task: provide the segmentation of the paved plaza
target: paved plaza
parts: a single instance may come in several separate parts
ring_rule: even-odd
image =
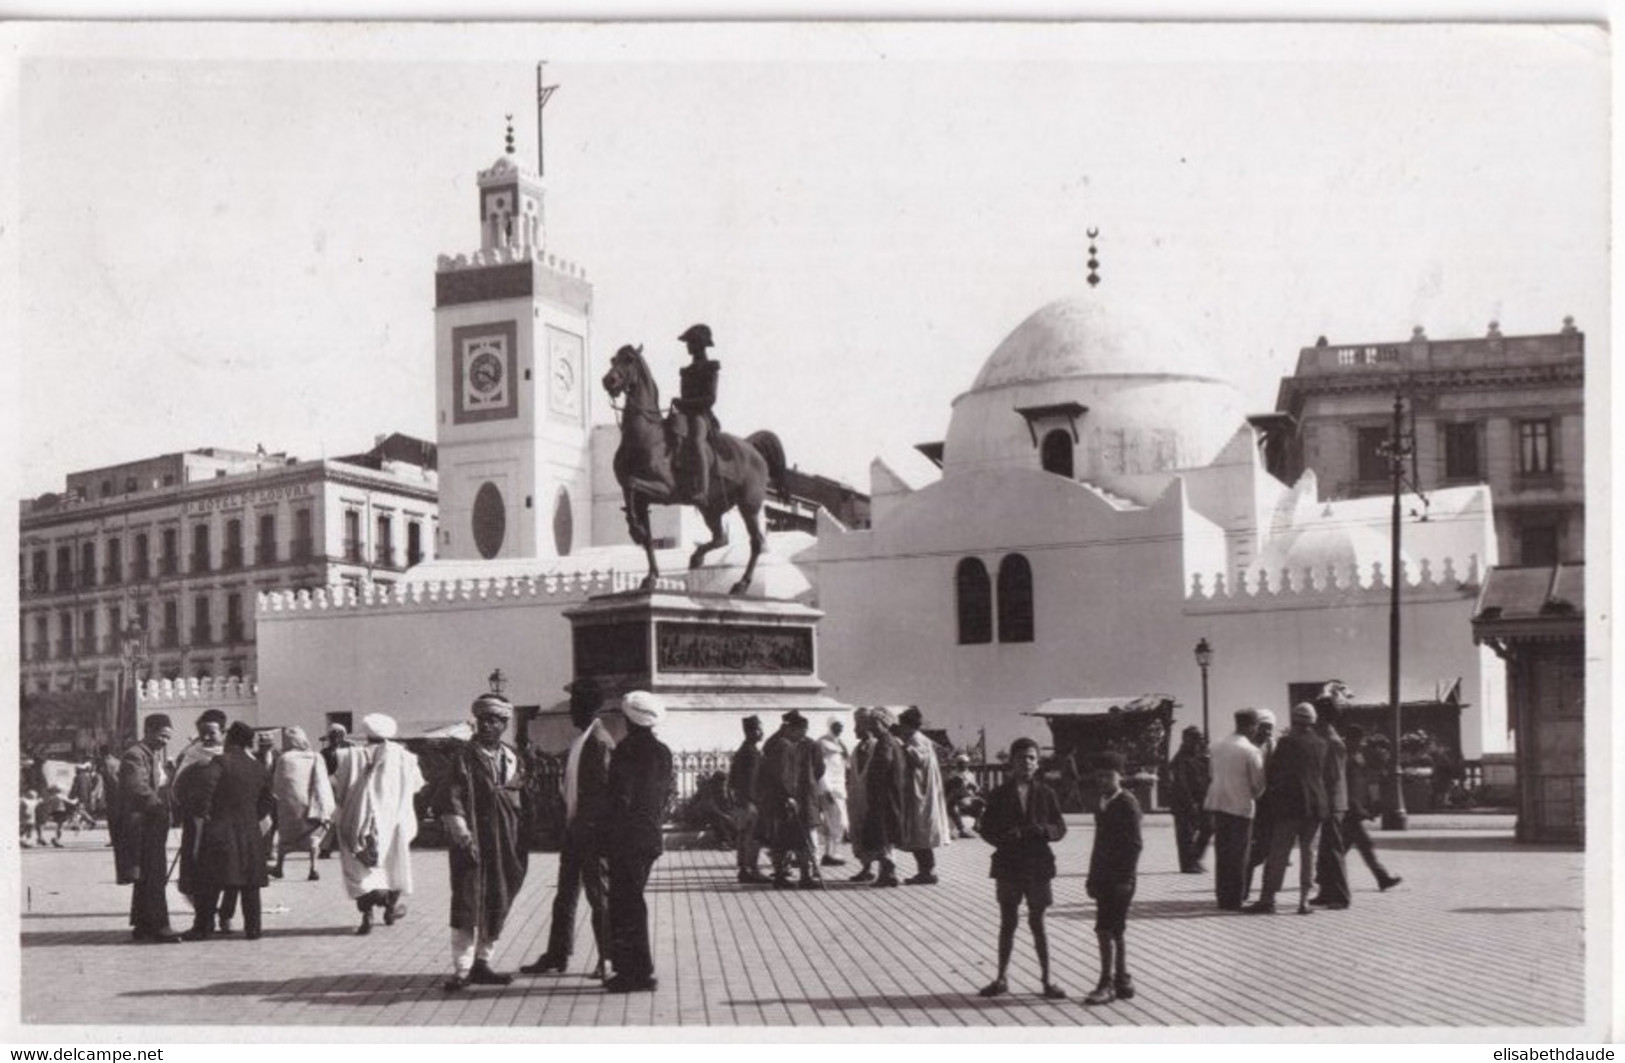
[[[449,966],[445,853],[415,853],[416,887],[405,922],[358,938],[336,860],[321,862],[322,881],[307,883],[302,859],[266,891],[266,936],[163,947],[131,945],[126,920],[129,890],[115,886],[104,832],[68,835],[68,848],[22,851],[21,1018],[25,1024],[254,1025],[316,1027],[486,1026],[1127,1027],[1437,1026],[1441,1027],[1576,1026],[1584,1024],[1582,853],[1512,844],[1510,816],[1415,817],[1407,835],[1376,835],[1386,862],[1405,882],[1382,895],[1357,857],[1349,869],[1356,893],[1349,911],[1267,917],[1220,914],[1213,906],[1210,877],[1177,874],[1170,820],[1147,816],[1146,847],[1127,945],[1138,997],[1102,1008],[1081,1005],[1097,974],[1092,909],[1082,890],[1091,830],[1087,817],[1069,816],[1049,925],[1057,979],[1072,995],[1066,1002],[1042,1001],[1026,928],[1019,933],[1009,997],[988,1002],[975,993],[993,974],[997,914],[987,873],[989,846],[960,840],[940,852],[941,885],[880,890],[833,880],[827,892],[782,892],[735,884],[731,853],[706,850],[669,852],[656,866],[649,891],[659,988],[654,994],[608,995],[585,976],[594,959],[582,902],[578,950],[569,973],[447,995],[440,988]],[[495,963],[510,971],[540,953],[547,931],[557,857],[536,853]],[[172,921],[184,929],[190,916],[172,887]]]

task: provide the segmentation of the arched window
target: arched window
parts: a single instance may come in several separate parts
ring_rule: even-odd
[[[1074,475],[1074,451],[1071,433],[1065,429],[1053,429],[1044,436],[1041,449],[1041,463],[1044,470],[1071,479]]]
[[[1030,564],[1023,555],[1013,554],[1004,558],[999,567],[998,580],[998,638],[1001,643],[1033,642],[1034,637],[1032,574]]]
[[[992,589],[987,569],[981,561],[975,558],[964,558],[958,563],[955,578],[959,644],[984,644],[992,641]]]

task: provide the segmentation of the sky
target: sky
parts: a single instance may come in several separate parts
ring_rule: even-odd
[[[869,489],[869,461],[945,437],[951,405],[1001,340],[1044,303],[1085,292],[1090,228],[1100,230],[1101,297],[1161,317],[1216,355],[1253,410],[1268,411],[1303,345],[1404,340],[1418,324],[1433,338],[1556,331],[1571,314],[1595,352],[1608,352],[1609,129],[1607,36],[1597,28],[1532,26],[740,25],[681,26],[231,25],[31,26],[0,108],[16,139],[17,194],[0,237],[15,271],[18,494],[59,490],[67,472],[205,445],[283,451],[308,459],[364,450],[378,433],[434,436],[433,288],[436,257],[479,248],[476,174],[503,153],[504,115],[513,113],[521,165],[536,166],[535,61],[560,88],[546,108],[546,249],[585,268],[594,288],[591,381],[621,343],[641,343],[668,395],[685,356],[676,335],[695,321],[711,325],[723,367],[718,415],[727,431],[776,430],[792,464]],[[611,420],[605,394],[594,388],[593,419]]]

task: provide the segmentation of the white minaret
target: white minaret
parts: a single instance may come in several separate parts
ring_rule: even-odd
[[[542,179],[515,164],[510,125],[507,154],[479,174],[481,249],[472,255],[440,256],[437,269],[435,366],[440,504],[438,556],[450,560],[561,557],[592,541],[586,386],[592,291],[581,268],[559,260],[545,249]]]

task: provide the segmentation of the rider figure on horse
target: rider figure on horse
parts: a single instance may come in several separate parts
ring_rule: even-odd
[[[693,361],[680,369],[680,394],[672,403],[678,414],[675,423],[680,444],[677,450],[676,475],[680,492],[697,504],[708,498],[711,439],[721,432],[713,411],[717,396],[717,379],[721,364],[707,356],[707,349],[713,346],[711,331],[706,324],[694,324],[677,338],[685,344]]]

